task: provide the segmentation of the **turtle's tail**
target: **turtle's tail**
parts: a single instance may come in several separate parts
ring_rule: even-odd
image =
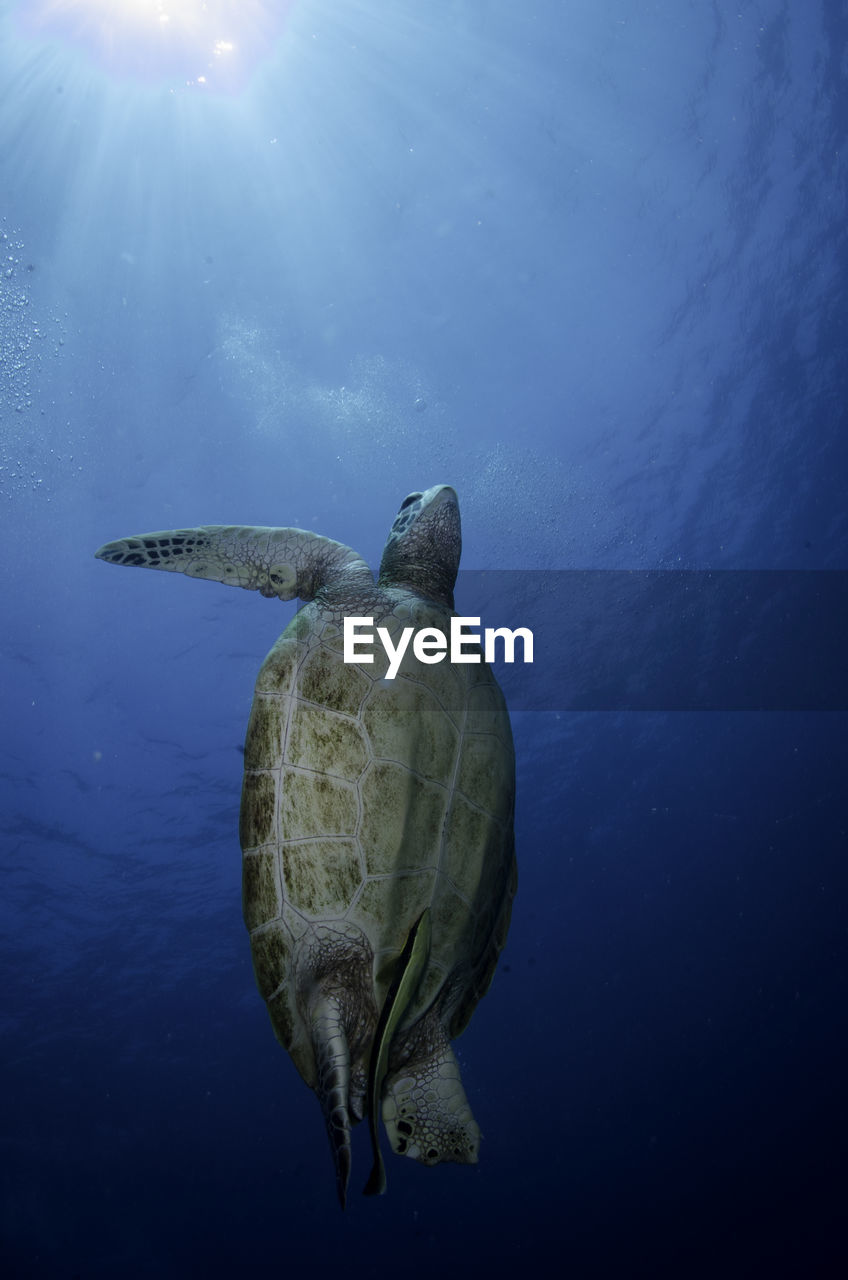
[[[316,1092],[322,1105],[335,1166],[337,1191],[341,1206],[344,1210],[351,1165],[350,1119],[348,1109],[350,1078],[350,1054],[339,1002],[331,996],[322,995],[315,1000],[311,1012],[311,1030],[317,1068]]]

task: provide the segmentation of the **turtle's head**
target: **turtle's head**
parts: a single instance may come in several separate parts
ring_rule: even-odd
[[[414,492],[404,499],[386,542],[380,566],[379,583],[384,586],[403,586],[453,609],[453,590],[458,570],[461,552],[461,527],[457,494],[449,485],[437,485],[423,492]]]

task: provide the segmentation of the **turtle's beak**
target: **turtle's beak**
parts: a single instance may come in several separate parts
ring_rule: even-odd
[[[422,496],[424,501],[424,505],[436,508],[448,502],[458,507],[458,497],[456,492],[451,485],[442,484],[434,486],[425,491]]]

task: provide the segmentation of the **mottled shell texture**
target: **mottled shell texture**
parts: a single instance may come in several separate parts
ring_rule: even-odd
[[[351,944],[350,964],[367,970],[353,980],[366,982],[370,992],[361,1012],[361,1045],[351,1044],[352,1093],[361,1096],[367,1064],[364,1058],[396,959],[415,920],[430,906],[433,944],[427,968],[403,1025],[408,1028],[434,1009],[449,1039],[459,1034],[488,985],[506,935],[515,880],[512,823],[514,761],[509,721],[500,691],[485,664],[420,664],[408,649],[397,678],[386,681],[387,660],[382,645],[374,644],[372,665],[343,663],[342,613],[366,614],[397,636],[403,626],[447,628],[450,613],[403,590],[374,588],[369,598],[315,601],[302,609],[267,656],[258,677],[246,741],[241,823],[244,916],[250,933],[256,977],[277,1034],[308,1084],[316,1086],[315,1054],[305,1015],[317,955],[326,943]]]

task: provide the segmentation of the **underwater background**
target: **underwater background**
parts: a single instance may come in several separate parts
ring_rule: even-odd
[[[466,569],[507,571],[513,584],[557,575],[556,607],[532,597],[549,655],[576,644],[562,570],[773,573],[827,584],[819,632],[845,625],[848,350],[848,5],[837,0],[427,0],[313,0],[107,5],[96,0],[33,0],[0,6],[0,509],[4,554],[0,904],[0,1271],[7,1277],[205,1277],[338,1271],[353,1277],[550,1268],[578,1277],[845,1275],[846,854],[848,750],[844,688],[797,705],[791,668],[765,705],[570,701],[542,660],[521,675],[532,696],[512,703],[517,756],[519,895],[494,984],[456,1048],[483,1140],[478,1166],[425,1168],[390,1156],[385,1198],[360,1198],[370,1162],[365,1127],[357,1128],[349,1209],[339,1212],[321,1111],[273,1035],[254,981],[241,911],[237,825],[243,737],[258,665],[296,606],[174,576],[117,572],[92,558],[101,542],[142,531],[209,523],[299,525],[353,545],[374,565],[405,494],[445,481],[460,494]],[[668,625],[651,638],[655,664],[680,648]],[[799,670],[818,661],[805,642],[793,651]]]

